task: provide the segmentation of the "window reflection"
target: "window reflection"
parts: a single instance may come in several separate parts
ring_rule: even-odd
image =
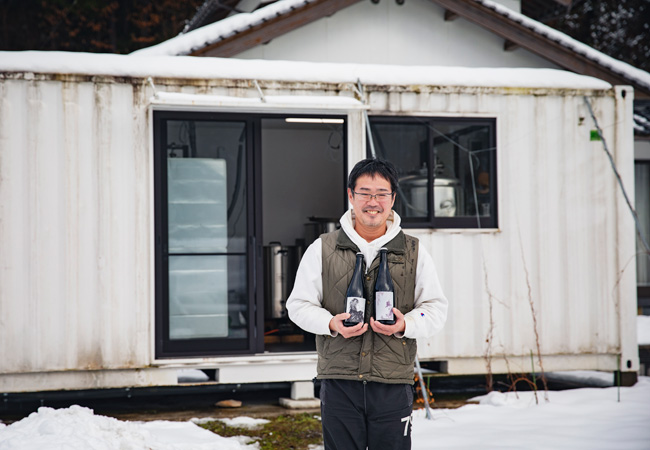
[[[496,155],[494,134],[495,122],[491,119],[453,119],[372,117],[371,129],[378,156],[389,160],[395,164],[398,170],[400,186],[395,205],[396,210],[404,220],[405,224],[418,224],[436,227],[463,227],[496,226],[496,197],[495,193]]]

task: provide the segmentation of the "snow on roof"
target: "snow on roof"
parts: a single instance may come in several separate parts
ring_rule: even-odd
[[[205,47],[253,27],[261,24],[266,21],[290,12],[316,0],[280,0],[249,13],[240,13],[178,36],[156,45],[133,52],[133,54],[153,56],[158,55],[188,55],[194,51]]]
[[[153,46],[133,52],[133,55],[147,56],[162,55],[189,55],[194,51],[210,45],[276,17],[301,7],[316,0],[279,0],[251,13],[242,13],[232,16]],[[525,16],[491,0],[475,0],[478,2],[511,20],[522,25],[535,33],[557,42],[565,47],[594,61],[606,68],[625,77],[631,81],[650,88],[650,73],[644,71],[602,53],[574,39],[563,33]]]
[[[261,60],[248,60],[232,58],[206,58],[187,56],[146,56],[58,52],[25,51],[21,52],[0,52],[0,72],[13,72],[137,77],[200,79],[237,79],[300,82],[356,83],[359,79],[364,85],[431,86],[460,87],[570,89],[607,90],[611,88],[610,84],[602,80],[561,70],[526,68],[484,68],[421,66],[402,66]]]
[[[475,0],[478,2],[513,21],[518,23],[534,32],[551,40],[587,58],[596,62],[606,68],[650,89],[650,73],[644,71],[624,62],[611,57],[561,32],[491,0]]]

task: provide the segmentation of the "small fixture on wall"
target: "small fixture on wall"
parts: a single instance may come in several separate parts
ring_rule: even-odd
[[[287,118],[284,120],[288,123],[310,123],[331,124],[343,124],[345,120],[337,118]]]

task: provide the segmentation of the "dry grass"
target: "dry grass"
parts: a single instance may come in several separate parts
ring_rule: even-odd
[[[312,414],[294,414],[290,415],[282,415],[269,419],[270,422],[256,429],[251,429],[227,426],[223,421],[214,421],[201,424],[201,426],[223,437],[240,436],[248,436],[258,443],[260,450],[308,450],[309,445],[322,444],[322,433],[320,420]]]

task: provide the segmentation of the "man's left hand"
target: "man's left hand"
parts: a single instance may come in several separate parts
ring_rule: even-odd
[[[404,315],[397,308],[393,308],[393,313],[394,313],[396,322],[392,325],[386,325],[374,320],[374,318],[371,318],[370,321],[371,328],[377,333],[378,333],[390,336],[396,333],[403,333],[405,330],[405,324]]]

